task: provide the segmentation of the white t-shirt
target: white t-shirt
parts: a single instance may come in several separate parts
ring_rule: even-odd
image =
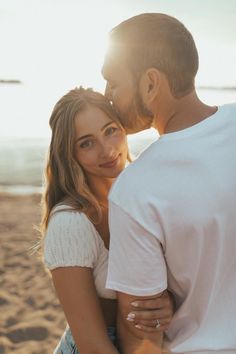
[[[46,266],[51,270],[60,267],[68,267],[73,266],[88,267],[93,269],[93,273],[96,289],[99,296],[103,298],[115,299],[116,295],[115,291],[105,288],[105,284],[107,275],[108,259],[108,251],[105,246],[103,241],[92,223],[85,214],[76,211],[72,211],[71,208],[65,205],[60,205],[55,208],[49,222],[44,241],[44,261]],[[64,209],[71,209],[68,211]]]
[[[178,132],[163,135],[155,142],[134,162],[121,174],[113,186],[110,196],[110,214],[109,218],[111,235],[107,287],[111,289],[138,296],[153,295],[160,292],[168,287],[174,294],[178,306],[167,334],[166,346],[174,353],[209,354],[213,352],[223,353],[236,353],[236,104],[221,106],[214,115],[191,127]]]

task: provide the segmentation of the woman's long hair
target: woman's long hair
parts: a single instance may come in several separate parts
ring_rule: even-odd
[[[42,205],[43,213],[40,228],[41,233],[44,234],[49,222],[50,215],[54,207],[59,204],[65,204],[70,206],[73,210],[77,210],[86,214],[94,224],[100,222],[102,216],[101,207],[91,191],[87,182],[85,173],[75,158],[74,148],[75,136],[75,119],[77,115],[85,110],[89,106],[94,106],[100,109],[119,125],[121,125],[114,111],[110,102],[101,94],[90,89],[85,89],[81,87],[70,91],[59,100],[56,104],[51,115],[49,123],[52,131],[51,141],[50,143],[45,171],[45,187],[42,199]]]

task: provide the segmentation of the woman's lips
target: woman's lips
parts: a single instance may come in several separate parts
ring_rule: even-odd
[[[99,167],[108,168],[112,168],[116,166],[119,160],[120,156],[119,154],[114,160],[111,160],[103,164],[100,164]]]

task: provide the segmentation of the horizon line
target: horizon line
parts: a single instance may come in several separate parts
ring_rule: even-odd
[[[236,90],[236,86],[231,85],[227,86],[223,85],[196,85],[196,89],[200,89],[200,90],[204,89],[211,90]],[[17,79],[0,79],[0,84],[23,84],[23,82],[21,80]]]

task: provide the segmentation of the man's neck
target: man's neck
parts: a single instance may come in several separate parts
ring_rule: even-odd
[[[164,104],[158,106],[158,112],[153,126],[157,129],[160,135],[173,132],[179,131],[185,129],[194,125],[198,123],[212,115],[217,111],[217,107],[209,106],[200,101],[195,91],[179,99],[173,98]]]

